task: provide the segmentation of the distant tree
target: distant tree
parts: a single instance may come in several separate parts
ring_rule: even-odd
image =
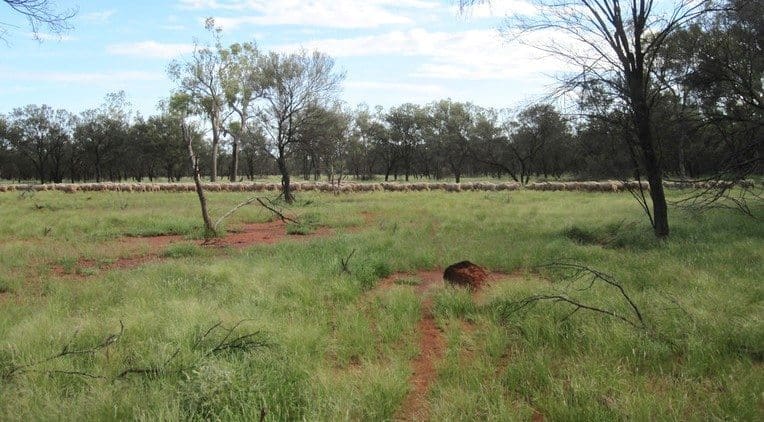
[[[4,137],[12,147],[34,167],[38,180],[42,183],[49,179],[57,183],[62,181],[64,158],[70,143],[70,133],[71,115],[64,110],[54,110],[46,105],[39,106],[29,105],[23,108],[17,108],[11,114],[11,121]]]
[[[417,151],[424,143],[425,133],[428,122],[428,118],[425,110],[419,106],[411,103],[407,103],[397,107],[393,107],[386,113],[385,118],[388,127],[390,140],[398,151],[398,155],[406,181],[409,181],[409,176],[413,174],[413,166]]]
[[[289,169],[287,159],[298,147],[297,143],[304,139],[298,135],[307,128],[322,124],[321,119],[325,117],[324,108],[334,102],[345,74],[334,72],[334,61],[330,57],[318,52],[310,53],[302,51],[294,54],[283,54],[271,52],[264,60],[264,70],[267,80],[264,96],[265,105],[259,113],[260,123],[269,141],[269,151],[276,160],[281,177],[282,193],[286,202],[291,203],[294,198],[291,190]]]
[[[77,9],[57,10],[51,0],[1,0],[15,12],[21,15],[27,20],[33,35],[38,40],[42,40],[39,29],[43,28],[53,34],[61,34],[71,29],[70,20],[77,14]],[[4,39],[8,31],[2,27],[11,26],[6,22],[0,22],[0,39]]]
[[[380,157],[375,151],[375,147],[377,139],[385,139],[385,136],[379,133],[384,132],[384,128],[377,120],[366,105],[362,104],[357,107],[354,111],[350,124],[350,130],[348,148],[348,157],[349,167],[356,177],[362,179],[369,180],[373,177],[376,165],[380,161]]]
[[[124,174],[122,173],[124,162],[123,147],[127,142],[130,126],[127,97],[124,91],[107,94],[104,103],[100,108],[85,111],[79,116],[74,132],[74,136],[77,142],[81,147],[85,156],[85,164],[91,171],[97,183],[107,178],[111,180],[120,179]]]
[[[247,177],[251,180],[257,175],[275,174],[278,171],[274,168],[272,158],[268,150],[266,137],[261,127],[255,124],[249,124],[250,128],[246,131],[241,143],[241,154],[246,166]]]
[[[567,120],[550,104],[538,104],[527,107],[519,113],[510,146],[517,159],[521,164],[521,171],[524,176],[524,183],[528,183],[528,178],[531,172],[546,177],[551,173],[559,177],[565,165],[565,156],[568,152],[572,141],[572,135]]]
[[[474,120],[472,112],[473,106],[469,104],[454,102],[450,100],[442,100],[429,106],[430,121],[432,130],[432,140],[438,156],[442,158],[454,177],[456,183],[460,183],[461,177],[470,158],[470,143],[473,132]]]

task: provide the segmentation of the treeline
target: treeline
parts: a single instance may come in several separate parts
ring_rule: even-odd
[[[448,100],[425,105],[406,104],[388,109],[361,107],[351,111],[336,110],[325,120],[321,130],[332,129],[333,136],[307,136],[290,146],[287,163],[291,172],[307,179],[351,177],[360,180],[380,179],[389,180],[449,179],[459,182],[463,176],[491,176],[526,183],[531,179],[614,179],[633,178],[633,165],[628,151],[621,146],[612,128],[595,119],[570,120],[551,105],[533,105],[516,114]],[[131,118],[111,105],[75,115],[65,110],[55,110],[47,106],[28,105],[0,118],[0,178],[19,181],[37,180],[41,183],[100,181],[176,181],[191,175],[188,154],[181,131],[181,117],[168,112],[146,118],[139,116]],[[715,132],[677,133],[691,121],[676,121],[677,116],[670,116],[674,121],[665,123],[659,133],[670,174],[690,178],[711,174],[719,169],[720,152],[708,149],[714,142]],[[279,173],[266,136],[260,131],[254,131],[240,142],[239,174],[234,177],[230,144],[225,136],[218,155],[220,169],[235,180],[251,179]],[[212,149],[197,126],[194,136],[203,174],[211,175]]]
[[[627,104],[605,80],[580,81],[567,94],[575,98],[576,106],[562,111],[550,104],[535,104],[518,111],[492,109],[447,99],[423,105],[404,104],[386,109],[361,106],[351,110],[336,101],[343,74],[334,71],[332,59],[319,53],[286,54],[260,51],[253,42],[223,47],[212,19],[207,24],[214,43],[198,47],[186,62],[172,62],[168,72],[178,85],[154,117],[133,116],[127,110],[124,93],[109,94],[103,107],[78,114],[31,104],[0,116],[0,178],[10,180],[38,180],[44,182],[177,180],[190,175],[190,164],[180,125],[195,120],[190,129],[202,172],[214,182],[220,173],[233,181],[280,173],[285,184],[293,173],[305,179],[340,178],[399,180],[459,180],[465,176],[493,176],[527,184],[530,179],[639,179],[644,167],[640,154],[634,150],[635,129]],[[762,36],[763,17],[761,2],[731,1],[731,6],[704,20],[672,32],[652,64],[651,121],[662,171],[668,178],[737,180],[762,172],[761,158],[764,153],[764,113]]]

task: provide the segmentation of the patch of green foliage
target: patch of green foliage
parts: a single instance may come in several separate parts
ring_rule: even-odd
[[[195,244],[191,243],[178,243],[167,246],[162,255],[166,257],[173,258],[189,257],[198,255],[202,253],[201,248]]]

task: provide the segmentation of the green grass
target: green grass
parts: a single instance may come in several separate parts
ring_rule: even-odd
[[[535,411],[552,420],[714,420],[760,420],[764,411],[764,285],[764,226],[758,221],[722,211],[696,216],[671,210],[672,235],[666,242],[653,241],[647,222],[629,195],[523,191],[519,192],[380,193],[339,196],[302,193],[290,212],[308,222],[307,234],[319,224],[333,229],[333,235],[222,251],[180,242],[158,252],[165,258],[128,270],[77,269],[80,259],[105,262],[149,252],[144,244],[119,240],[126,236],[176,234],[197,239],[202,230],[194,193],[37,193],[29,199],[10,192],[0,196],[0,374],[24,364],[35,364],[0,381],[0,420],[184,419],[258,420],[263,408],[269,420],[388,420],[394,418],[410,387],[411,362],[418,354],[417,326],[423,298],[414,293],[419,280],[412,276],[384,291],[370,291],[384,277],[393,273],[440,268],[464,259],[517,276],[491,287],[477,303],[464,289],[439,288],[432,292],[433,313],[447,343],[428,397],[431,420],[529,420]],[[640,307],[649,330],[639,330],[606,316],[580,311],[566,319],[572,308],[560,303],[541,303],[520,312],[506,312],[508,303],[530,295],[565,290],[565,283],[542,280],[533,268],[565,257],[614,275]],[[200,343],[199,337],[218,321],[228,328],[243,320],[233,337],[254,333],[269,346],[210,353],[223,335],[217,331]],[[568,291],[588,303],[628,311],[611,288]],[[244,199],[248,193],[210,193],[209,202],[214,219]],[[253,205],[237,212],[227,224],[267,221],[273,216]],[[83,281],[57,276],[53,266],[68,272],[91,271]],[[160,368],[158,372],[115,378],[127,368]],[[106,348],[95,347],[120,330],[123,323],[124,333]],[[45,360],[60,353],[65,346],[71,351],[98,350]],[[362,229],[363,211],[375,216],[371,225]],[[54,371],[80,372],[104,378],[91,378]],[[339,265],[355,250],[344,273]]]

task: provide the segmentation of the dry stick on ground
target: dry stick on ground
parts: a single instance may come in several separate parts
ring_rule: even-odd
[[[356,251],[354,248],[346,258],[340,258],[341,272],[342,273],[346,273],[351,276],[351,272],[349,268],[349,262],[352,257]]]
[[[636,304],[626,292],[622,285],[615,281],[613,277],[595,269],[573,262],[562,261],[543,265],[538,268],[557,269],[571,272],[564,278],[569,282],[569,286],[575,291],[583,291],[591,289],[596,282],[602,282],[609,286],[616,288],[632,310],[632,315],[624,315],[612,310],[585,303],[566,294],[542,294],[529,296],[518,301],[508,303],[507,315],[512,314],[540,302],[549,301],[556,303],[565,303],[574,306],[573,310],[561,320],[564,321],[580,310],[587,310],[613,317],[635,328],[642,330],[647,330],[642,314]],[[579,288],[573,288],[572,284],[583,279],[588,279],[587,284]]]
[[[227,212],[222,216],[215,222],[215,228],[217,229],[224,219],[228,217],[241,208],[254,202],[258,202],[262,206],[270,211],[279,217],[282,221],[287,222],[291,222],[296,224],[300,223],[296,220],[286,216],[275,208],[274,200],[268,197],[264,197],[254,196],[244,201],[237,205]],[[271,205],[271,206],[266,205],[263,201],[264,200],[268,201]]]
[[[60,352],[44,359],[27,364],[13,366],[0,377],[7,379],[17,374],[27,372],[37,372],[51,374],[58,374],[82,376],[89,378],[105,378],[105,377],[79,371],[53,370],[45,370],[37,369],[36,366],[67,356],[74,355],[83,355],[92,354],[105,349],[119,340],[124,332],[124,324],[120,321],[120,329],[118,333],[109,335],[101,342],[91,347],[83,349],[71,349],[71,341],[64,346]],[[72,340],[77,336],[76,332]]]
[[[257,331],[241,335],[231,338],[234,332],[244,323],[253,320],[249,319],[242,319],[229,328],[224,327],[221,321],[210,326],[193,344],[192,349],[196,349],[206,340],[219,330],[224,332],[223,337],[219,340],[203,354],[203,357],[209,357],[215,354],[230,351],[251,351],[260,348],[271,346],[271,343],[262,338],[264,333]],[[171,363],[181,353],[181,348],[177,348],[174,352],[161,366],[135,367],[126,368],[115,377],[115,380],[126,378],[129,375],[140,375],[159,376],[171,373],[180,373],[193,368],[193,366],[170,368]]]
[[[295,224],[301,224],[298,220],[285,216],[282,212],[278,211],[273,205],[273,201],[268,198],[264,198],[272,204],[271,206],[267,205],[262,199],[258,197],[257,200],[260,204],[262,206],[278,216],[282,221],[287,222],[291,222]]]

